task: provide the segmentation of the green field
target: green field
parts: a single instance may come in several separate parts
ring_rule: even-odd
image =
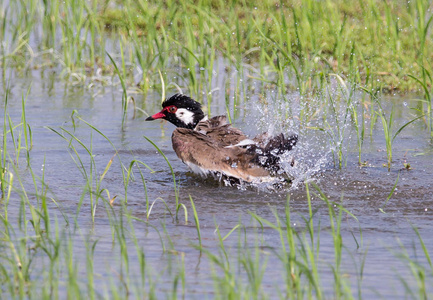
[[[61,67],[64,77],[74,76],[79,80],[94,75],[97,68],[101,68],[105,72],[112,72],[111,63],[106,54],[107,48],[114,39],[116,50],[121,50],[124,76],[130,76],[134,66],[142,69],[142,78],[136,83],[144,93],[161,82],[157,71],[170,72],[175,64],[189,70],[189,93],[196,95],[207,86],[212,77],[212,67],[217,57],[223,57],[241,72],[245,65],[250,65],[259,70],[257,76],[278,86],[283,92],[287,89],[299,89],[302,93],[315,92],[334,72],[352,84],[356,84],[374,91],[378,90],[390,93],[414,91],[424,93],[422,86],[414,77],[430,89],[433,57],[431,30],[431,3],[425,0],[407,1],[261,1],[255,5],[253,1],[100,1],[11,1],[1,7],[0,39],[4,41],[0,53],[3,70],[13,68],[24,72],[29,68]],[[197,75],[196,70],[201,68],[205,69]]]

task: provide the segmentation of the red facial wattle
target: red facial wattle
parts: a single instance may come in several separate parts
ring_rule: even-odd
[[[165,111],[166,111],[170,113],[175,113],[177,111],[177,107],[175,105],[171,105],[166,107],[162,110]]]
[[[175,105],[172,105],[165,107],[163,110],[147,118],[146,121],[154,120],[167,117],[167,114],[170,113],[174,113],[177,111],[177,107]]]

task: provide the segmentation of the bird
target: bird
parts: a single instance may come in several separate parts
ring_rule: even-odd
[[[292,150],[298,140],[298,136],[294,134],[286,137],[282,133],[275,136],[269,136],[266,132],[251,139],[240,130],[232,126],[225,115],[216,116],[209,119],[202,110],[202,105],[185,94],[176,94],[162,101],[162,110],[146,119],[148,121],[163,119],[168,121],[177,127],[172,133],[172,146],[177,155],[192,171],[205,177],[212,175],[217,178],[224,178],[225,182],[230,184],[243,182],[250,183],[257,183],[267,181],[283,173],[282,168],[281,155],[286,152]],[[291,166],[295,163],[292,159]]]

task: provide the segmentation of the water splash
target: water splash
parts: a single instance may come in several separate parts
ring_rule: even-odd
[[[273,182],[266,181],[253,184],[260,189],[273,189],[281,187],[282,179],[290,179],[290,184],[284,184],[284,189],[292,190],[301,187],[307,181],[319,179],[317,175],[329,168],[334,162],[334,156],[341,142],[346,138],[334,133],[335,128],[345,128],[349,125],[348,118],[344,117],[348,107],[340,100],[338,109],[333,109],[334,114],[331,118],[330,108],[325,105],[329,105],[322,95],[317,95],[307,99],[303,96],[295,93],[285,96],[284,99],[276,97],[274,93],[269,93],[265,99],[249,99],[253,101],[250,120],[254,121],[252,125],[260,132],[267,132],[270,136],[282,133],[286,135],[297,134],[299,139],[294,149],[280,155],[280,161],[281,169]],[[341,97],[341,93],[336,88],[330,92],[331,97]],[[338,140],[331,140],[330,136],[336,136]]]

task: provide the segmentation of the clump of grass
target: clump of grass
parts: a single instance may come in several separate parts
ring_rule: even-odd
[[[122,75],[119,70],[116,63],[115,62],[109,53],[107,51],[107,54],[111,61],[113,65],[120,80],[122,88],[122,129],[124,126],[124,122],[125,124],[126,119],[128,104],[128,100],[127,91],[125,83],[124,78],[126,72],[124,68],[123,66],[123,76]],[[123,65],[124,67],[124,62],[123,51],[121,51],[122,55],[122,67]],[[122,45],[121,42],[120,45]]]
[[[357,133],[358,149],[360,154],[362,146],[363,134],[359,127],[357,111],[357,107],[355,99],[355,87],[349,88],[341,77],[336,74],[332,74],[337,80],[337,89],[333,89],[333,85],[326,85],[322,95],[315,97],[315,103],[310,107],[306,104],[306,108],[302,109],[302,123],[307,125],[309,129],[319,130],[325,133],[329,139],[329,143],[330,149],[334,155],[334,165],[340,169],[346,165],[347,158],[345,153],[347,146],[347,130],[350,124],[350,118],[352,117],[353,123]],[[315,126],[309,126],[315,122],[321,121]]]
[[[430,133],[430,138],[433,139],[433,122],[432,99],[432,93],[429,88],[429,86],[433,89],[433,80],[430,73],[423,67],[423,74],[422,79],[416,77],[412,75],[407,75],[420,84],[424,93],[424,100],[420,102],[419,109],[421,114],[425,114],[425,122]],[[424,103],[426,108],[424,110]],[[432,20],[431,17],[429,22]]]
[[[129,181],[131,174],[123,164],[113,143],[98,129],[80,117],[77,111],[75,110],[71,113],[71,118],[73,126],[73,132],[64,127],[61,127],[61,132],[51,127],[46,128],[55,133],[68,142],[68,147],[72,150],[71,156],[78,168],[81,172],[85,180],[85,188],[81,196],[80,202],[77,208],[77,217],[79,213],[85,196],[88,193],[90,200],[92,222],[94,222],[95,215],[99,200],[103,199],[103,192],[107,194],[109,203],[111,204],[117,196],[111,197],[108,189],[102,187],[102,183],[113,162],[114,159],[117,155],[121,167],[125,192],[125,203],[127,200],[127,190]],[[93,133],[99,134],[101,136],[112,146],[114,153],[113,157],[108,161],[102,173],[98,175],[96,163],[93,153]],[[74,133],[77,125],[75,119],[80,121],[87,125],[90,130],[90,142],[88,146]],[[88,155],[89,161],[88,168],[84,159],[79,155],[78,147],[82,147]],[[152,171],[147,165],[143,163],[143,165],[147,167]]]
[[[197,229],[197,233],[199,241],[200,248],[202,245],[200,229],[200,225],[198,216],[197,211],[195,207],[194,202],[191,196],[189,196],[191,204],[191,206],[193,210],[195,225]]]
[[[389,169],[387,170],[390,171],[392,163],[393,154],[392,153],[392,148],[394,141],[398,135],[402,132],[404,128],[421,118],[425,116],[423,115],[419,116],[407,122],[398,128],[394,133],[393,129],[394,121],[394,107],[392,107],[388,118],[386,115],[386,111],[382,107],[381,103],[378,97],[366,90],[370,95],[370,97],[374,100],[376,105],[378,106],[378,110],[374,112],[379,116],[381,121],[384,133],[387,157],[387,163],[383,164]]]
[[[1,193],[1,197],[3,200],[5,196],[6,186],[7,186],[6,175],[8,171],[7,168],[7,127],[6,123],[7,117],[7,107],[8,99],[10,91],[8,87],[6,90],[4,104],[3,122],[2,143],[2,149],[0,163],[0,183]]]
[[[182,207],[184,211],[185,223],[188,223],[188,214],[186,206],[182,203],[179,202],[179,191],[177,187],[175,174],[171,164],[168,159],[158,146],[146,136],[143,137],[151,144],[163,157],[170,169],[172,175],[175,197],[175,208],[176,214],[175,212],[176,222],[178,219],[178,213],[180,208]],[[194,214],[194,217],[196,217],[196,214]],[[198,219],[195,221],[198,222]]]
[[[273,223],[251,212],[252,217],[260,223],[263,229],[264,224],[272,229],[277,231],[281,241],[281,250],[283,254],[277,255],[285,268],[285,287],[283,295],[290,299],[296,299],[313,296],[319,300],[326,297],[322,289],[321,282],[321,277],[322,269],[320,266],[320,238],[323,234],[320,225],[316,226],[313,222],[317,210],[313,209],[312,200],[312,195],[309,188],[309,184],[306,184],[306,196],[308,203],[308,215],[303,217],[305,224],[305,229],[297,230],[293,225],[291,220],[290,205],[290,198],[288,198],[285,208],[285,217],[283,221],[276,211],[273,212],[277,223]],[[341,232],[342,217],[343,213],[352,217],[356,220],[357,219],[340,204],[329,200],[317,185],[314,185],[315,192],[314,195],[323,201],[326,205],[329,214],[330,233],[332,237],[334,246],[334,261],[331,266],[332,272],[334,276],[334,297],[338,298],[351,297],[351,291],[349,283],[343,276],[340,268],[342,259],[343,242]]]
[[[412,250],[414,254],[410,254],[405,246],[400,241],[400,252],[393,250],[394,254],[409,267],[409,269],[416,283],[416,286],[411,285],[405,277],[399,276],[400,281],[406,292],[406,295],[414,298],[423,299],[427,299],[431,297],[431,284],[430,280],[433,273],[433,265],[429,251],[418,229],[413,224],[412,227],[415,233],[421,248],[421,254],[419,254],[414,244]]]
[[[406,123],[402,126],[393,134],[392,126],[393,122],[393,114],[394,110],[392,109],[389,117],[387,120],[385,113],[382,109],[380,105],[379,106],[379,111],[378,113],[381,120],[384,131],[385,139],[386,143],[387,161],[387,167],[389,172],[391,167],[392,161],[392,146],[395,139],[405,127],[409,125],[422,117],[422,116],[417,117]]]

